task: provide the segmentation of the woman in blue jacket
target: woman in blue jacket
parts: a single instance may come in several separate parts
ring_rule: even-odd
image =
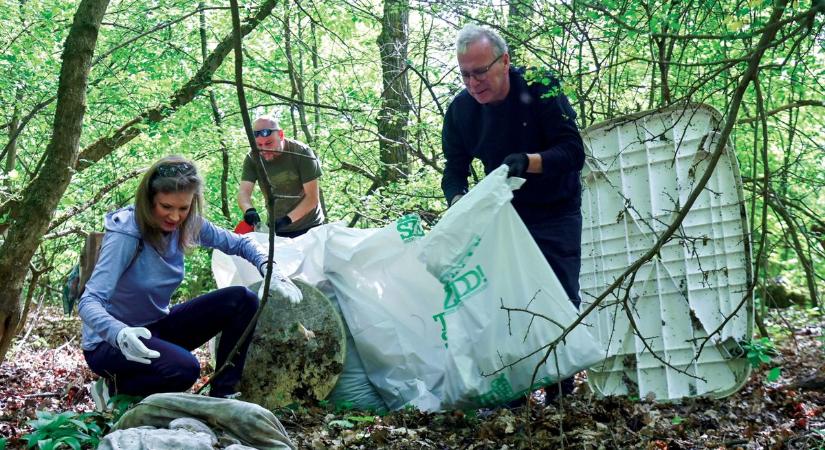
[[[200,376],[199,362],[191,352],[218,334],[222,334],[216,357],[217,366],[221,367],[252,319],[258,306],[258,296],[245,287],[235,286],[217,290],[171,307],[170,298],[185,276],[184,253],[197,246],[204,246],[242,257],[264,272],[267,254],[253,241],[215,226],[202,216],[202,181],[193,162],[178,156],[169,156],[155,163],[145,174],[137,190],[134,204],[106,215],[104,236],[98,260],[79,302],[79,314],[83,322],[82,346],[89,368],[109,382],[108,394],[148,395],[160,392],[176,392],[188,390]],[[232,360],[233,364],[211,383],[210,395],[214,397],[230,397],[241,376],[251,333]],[[295,303],[303,297],[297,287],[279,272],[273,263],[271,290]]]

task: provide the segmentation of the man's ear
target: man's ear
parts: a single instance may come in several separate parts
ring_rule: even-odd
[[[281,130],[278,130],[278,134],[280,139],[283,140],[284,138],[284,132],[281,128]]]
[[[509,69],[510,63],[510,56],[508,52],[505,52],[502,58],[503,63],[506,69]]]

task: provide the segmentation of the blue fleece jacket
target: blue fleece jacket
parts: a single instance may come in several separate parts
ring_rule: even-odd
[[[179,231],[172,232],[166,253],[161,254],[151,245],[145,243],[137,258],[132,262],[142,236],[135,220],[134,206],[129,206],[106,215],[104,223],[105,232],[98,260],[82,295],[78,307],[83,324],[82,335],[82,349],[91,351],[104,340],[117,348],[116,337],[119,331],[126,327],[141,327],[155,322],[168,315],[171,296],[182,281],[185,273],[183,252],[178,248]],[[199,245],[218,249],[227,254],[239,255],[258,268],[268,259],[266,253],[252,240],[215,226],[205,219],[199,218],[202,222],[198,241]]]

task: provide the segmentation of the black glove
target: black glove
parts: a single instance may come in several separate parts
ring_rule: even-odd
[[[529,160],[526,153],[514,153],[516,154],[511,154],[504,158],[501,164],[505,164],[509,167],[508,173],[508,177],[516,177],[523,178],[527,170],[529,164]]]
[[[244,216],[244,221],[251,226],[254,227],[261,222],[260,217],[255,208],[250,208],[245,211]]]
[[[278,218],[275,222],[275,230],[278,231],[286,227],[291,224],[292,224],[292,221],[289,216],[285,216]]]

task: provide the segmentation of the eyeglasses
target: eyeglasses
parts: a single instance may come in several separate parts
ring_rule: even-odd
[[[180,176],[181,175],[194,175],[196,171],[194,166],[192,164],[185,162],[181,162],[179,163],[169,163],[158,166],[156,169],[155,175],[163,178]]]
[[[487,78],[489,70],[501,59],[504,54],[504,52],[497,57],[488,65],[485,67],[473,70],[469,72],[465,71],[460,72],[462,80],[466,83],[470,81],[470,78],[473,78],[477,81],[483,81]]]
[[[281,130],[273,129],[262,129],[260,130],[253,131],[253,133],[255,138],[260,137],[267,137],[276,132]]]

